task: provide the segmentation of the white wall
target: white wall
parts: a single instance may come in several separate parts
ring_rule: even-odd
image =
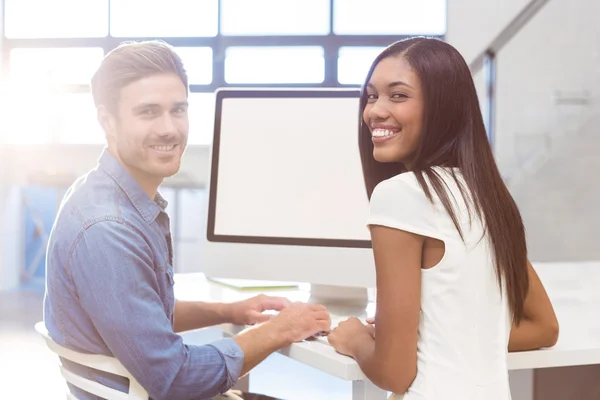
[[[4,161],[5,157],[3,147],[0,146],[0,291],[9,287],[6,281],[4,263],[5,254],[4,251],[4,219],[5,207],[8,189],[7,178],[7,163]]]
[[[3,145],[0,144],[0,291],[11,287],[10,283],[5,275],[7,270],[5,267],[5,263],[4,259],[5,257],[3,228],[4,226],[4,216],[6,200],[8,189],[8,164],[5,160],[5,151]],[[1,9],[0,12],[0,30],[2,27],[3,17]],[[3,59],[3,55],[0,51],[0,65],[2,65]],[[0,43],[1,45],[2,38],[0,38]],[[2,75],[0,72],[0,78]]]
[[[598,66],[600,55],[597,39],[600,35],[598,20],[600,13],[600,3],[596,0],[550,0],[538,14],[498,55],[497,137],[496,152],[501,168],[511,175],[520,164],[518,149],[523,155],[526,146],[534,146],[543,144],[543,138],[535,135],[564,135],[577,130],[577,126],[573,127],[572,122],[585,121],[585,114],[595,110],[594,104],[600,88],[600,70]],[[584,106],[560,105],[556,103],[556,97],[566,95],[581,98],[585,90],[589,92],[591,104]]]
[[[543,165],[537,170],[511,185],[511,190],[522,214],[527,234],[530,260],[539,261],[579,261],[600,260],[600,246],[598,246],[598,230],[600,223],[599,201],[600,197],[600,182],[598,175],[600,168],[600,136],[597,128],[600,121],[600,114],[576,134],[573,134],[558,143],[551,152]]]
[[[448,0],[448,27],[446,40],[460,51],[469,64],[480,53],[485,50],[494,37],[528,4],[530,0]]]
[[[596,38],[600,36],[600,26],[597,22],[600,15],[600,3],[596,0],[579,0],[575,2],[564,0],[550,0],[536,16],[499,52],[497,59],[496,136],[496,155],[500,168],[506,176],[513,176],[534,151],[546,142],[546,135],[566,134],[577,130],[579,122],[585,121],[585,115],[593,110],[593,103],[600,89],[600,70],[597,66],[600,53]],[[528,4],[529,0],[482,1],[478,0],[448,0],[448,29],[447,40],[459,50],[469,63],[473,60],[520,10]],[[556,96],[580,98],[585,91],[589,92],[591,104],[583,106],[557,105]],[[481,72],[474,76],[480,97],[484,98],[484,80]]]
[[[597,200],[600,195],[600,182],[597,178],[600,148],[600,136],[597,129],[600,112],[598,101],[600,90],[600,47],[597,40],[600,35],[600,2],[596,0],[550,0],[536,16],[499,52],[497,60],[496,137],[495,150],[497,161],[504,175],[510,178],[509,186],[522,212],[528,234],[530,256],[534,261],[587,260],[600,258],[600,253],[594,233],[598,226]],[[492,1],[470,0],[451,0],[449,41],[458,48],[469,62],[484,45],[484,38],[490,39],[499,22],[515,11],[517,0],[503,1],[498,13],[491,9]],[[588,99],[587,105],[561,105],[557,98]],[[532,174],[522,174],[522,167],[535,159],[543,161]],[[484,95],[483,74],[474,76],[480,97]],[[540,158],[533,158],[535,154],[545,154]]]

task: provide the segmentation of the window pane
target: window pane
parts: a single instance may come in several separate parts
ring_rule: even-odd
[[[213,77],[213,73],[212,69],[213,63],[213,53],[212,48],[206,47],[176,47],[176,50],[182,59],[184,66],[188,75],[188,80],[189,84],[211,84]]]
[[[193,145],[208,145],[212,143],[215,112],[215,93],[191,93],[188,100],[189,102],[189,107],[188,112],[190,124],[190,129],[189,133],[188,144]]]
[[[216,36],[218,29],[218,0],[111,0],[111,10],[110,31],[112,36],[119,37],[171,37]]]
[[[394,35],[413,35],[417,34],[430,35],[446,34],[446,22],[447,0],[334,0],[334,32],[338,34],[359,35],[377,35],[381,34]]]
[[[46,91],[30,86],[16,85],[11,83],[10,85],[4,85],[0,91],[0,142],[6,144],[45,144],[50,143],[52,139],[50,134],[49,123],[55,111],[55,106],[54,99]]]
[[[96,37],[106,36],[108,32],[108,0],[9,0],[5,0],[5,28],[6,36],[12,38],[63,38]]]
[[[338,82],[342,84],[357,84],[362,85],[365,80],[372,63],[374,60],[385,47],[342,47],[339,52],[338,63]]]
[[[2,111],[6,111],[6,115],[2,115],[0,133],[3,137],[3,142],[9,144],[44,144],[57,142],[67,144],[105,144],[104,134],[97,120],[96,110],[90,93],[73,93],[53,94],[46,91],[33,91],[20,95],[18,90],[11,95],[10,103],[5,101]],[[31,111],[35,110],[34,116]]]
[[[229,83],[247,83],[251,84],[266,83],[321,83],[324,79],[324,52],[322,47],[231,47],[226,50],[225,69],[225,80]]]
[[[72,144],[101,144],[105,143],[105,138],[104,133],[97,119],[96,110],[91,93],[73,93],[69,94],[64,94],[57,99],[59,106],[57,113],[57,117],[53,128],[55,137],[58,137],[59,143]]]
[[[324,35],[330,32],[330,7],[329,0],[252,0],[222,0],[221,23],[221,33],[225,35]]]
[[[91,79],[104,56],[103,48],[20,48],[11,50],[10,57],[10,79],[18,81],[43,82],[49,84],[90,84]]]

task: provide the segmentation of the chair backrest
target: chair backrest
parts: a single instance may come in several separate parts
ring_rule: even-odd
[[[35,326],[35,330],[44,338],[49,349],[60,357],[81,365],[98,370],[127,378],[130,381],[129,386],[128,393],[124,393],[78,375],[60,366],[61,373],[67,382],[87,392],[108,400],[148,400],[148,394],[129,372],[122,365],[116,358],[97,354],[85,354],[68,349],[57,344],[49,335],[44,323],[39,321]],[[73,398],[72,394],[68,397]]]

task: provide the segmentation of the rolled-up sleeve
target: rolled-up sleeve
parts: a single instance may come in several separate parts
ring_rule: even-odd
[[[81,232],[69,255],[68,270],[75,285],[82,306],[89,316],[107,348],[146,390],[153,399],[206,399],[226,391],[234,385],[241,372],[244,356],[241,349],[233,339],[225,339],[208,345],[196,346],[184,344],[182,338],[174,331],[162,300],[150,247],[141,233],[123,222],[105,220],[89,226]]]
[[[210,345],[216,348],[222,355],[226,365],[227,375],[227,380],[223,386],[218,390],[221,394],[233,387],[241,374],[243,365],[243,353],[240,347],[235,340],[228,338],[212,344]]]

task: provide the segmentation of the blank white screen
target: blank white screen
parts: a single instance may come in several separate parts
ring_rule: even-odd
[[[358,98],[225,98],[222,105],[215,220],[215,235],[267,237],[360,240],[370,240],[366,223],[368,212],[368,201],[364,185],[358,147]]]

